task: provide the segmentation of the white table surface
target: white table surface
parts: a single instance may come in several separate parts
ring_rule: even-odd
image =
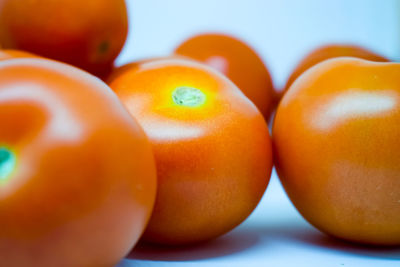
[[[247,220],[231,232],[217,239],[207,243],[195,246],[176,248],[161,248],[139,245],[117,267],[152,266],[245,266],[255,267],[262,266],[284,267],[288,266],[305,267],[317,266],[322,267],[392,267],[400,267],[400,247],[385,248],[357,246],[331,238],[321,233],[306,222],[293,207],[283,190],[277,177],[274,173],[265,195],[257,208]]]
[[[211,31],[230,33],[243,39],[256,49],[270,70],[275,84],[278,88],[282,87],[291,71],[305,53],[320,45],[333,42],[355,43],[366,47],[394,60],[400,59],[400,0],[281,0],[277,1],[263,0],[127,0],[130,18],[130,33],[125,47],[116,63],[121,64],[147,57],[168,55],[183,40],[197,33]],[[286,266],[313,267],[369,266],[373,267],[386,266],[400,267],[400,248],[376,248],[357,246],[329,238],[308,224],[296,211],[285,194],[275,173],[273,173],[268,189],[257,209],[244,223],[229,233],[213,241],[198,246],[177,248],[155,248],[138,245],[117,267],[144,266],[272,266],[282,267]]]

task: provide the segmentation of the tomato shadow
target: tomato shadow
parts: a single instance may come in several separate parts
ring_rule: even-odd
[[[201,260],[226,256],[250,250],[255,247],[261,248],[268,254],[268,246],[273,251],[273,246],[278,245],[282,250],[282,246],[291,246],[308,247],[316,253],[334,253],[340,255],[350,254],[357,257],[386,260],[391,261],[400,261],[400,247],[380,247],[360,245],[347,242],[331,237],[320,232],[305,222],[299,223],[300,222],[291,223],[287,221],[281,222],[277,222],[271,223],[253,225],[239,228],[217,239],[207,242],[190,246],[173,247],[159,246],[143,243],[139,243],[131,253],[127,256],[127,260],[149,261],[180,262]]]
[[[270,225],[263,227],[254,227],[250,230],[262,235],[271,243],[282,242],[290,242],[291,244],[295,243],[300,246],[305,246],[312,247],[312,249],[321,252],[325,252],[343,254],[351,254],[365,258],[365,257],[377,259],[383,259],[387,260],[400,261],[400,246],[378,246],[364,245],[347,242],[327,235],[321,232],[304,222],[301,224],[290,224],[286,223]]]
[[[360,245],[340,240],[329,236],[322,234],[308,236],[302,240],[308,243],[326,249],[334,250],[339,252],[356,254],[361,255],[364,257],[367,257],[383,259],[400,261],[400,247],[383,247],[367,245]]]
[[[225,256],[247,250],[256,245],[259,241],[259,237],[256,233],[232,232],[213,240],[195,245],[170,247],[166,246],[160,246],[144,243],[139,243],[129,254],[126,258],[133,260],[169,261],[173,261],[177,262],[184,261],[192,261],[213,258]]]

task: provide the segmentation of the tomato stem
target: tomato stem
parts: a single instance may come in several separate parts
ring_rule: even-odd
[[[0,147],[0,180],[3,180],[7,178],[13,171],[15,167],[16,163],[16,159],[15,155],[12,151],[5,147]]]
[[[176,88],[172,94],[173,101],[177,104],[182,106],[191,107],[196,107],[201,105],[205,102],[206,98],[206,96],[201,90],[191,87],[181,86],[183,87],[180,87]]]

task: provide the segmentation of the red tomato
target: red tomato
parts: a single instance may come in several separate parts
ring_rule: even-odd
[[[150,138],[155,156],[158,176],[158,190],[155,207],[144,237],[146,241],[165,244],[187,244],[211,239],[227,232],[242,222],[254,209],[263,195],[269,181],[272,165],[270,139],[267,126],[260,112],[240,91],[236,86],[222,75],[200,63],[179,59],[160,59],[128,65],[116,71],[109,82],[111,86],[129,110],[139,121]]]
[[[104,76],[110,71],[113,61],[117,57],[125,42],[128,30],[128,22],[126,6],[124,0],[45,0],[36,1],[2,0],[0,7],[0,42],[2,47],[8,49],[19,49],[28,51],[38,55],[75,65],[99,76]]]
[[[277,110],[273,130],[276,167],[281,181],[294,205],[309,222],[321,230],[331,235],[355,242],[382,245],[400,245],[400,63],[378,63],[352,58],[339,58],[326,61],[315,66],[303,74],[290,88],[283,98]]]
[[[2,266],[12,267],[31,266],[114,266],[126,255],[141,235],[150,216],[155,198],[156,177],[154,161],[149,143],[143,131],[107,86],[99,80],[84,72],[61,63],[38,59],[11,59],[0,62],[0,121],[2,128],[0,135],[0,260]]]
[[[354,57],[368,60],[373,61],[381,62],[385,62],[389,61],[389,60],[373,52],[361,47],[354,45],[345,45],[333,44],[320,47],[316,49],[302,59],[302,60],[296,67],[289,78],[287,82],[285,88],[286,92],[293,82],[303,73],[308,69],[317,64],[323,61],[331,58],[342,57]]]
[[[270,75],[261,58],[255,53],[253,49],[243,42],[237,39],[227,35],[217,34],[202,34],[191,38],[182,43],[175,51],[177,54],[189,57],[211,66],[224,74],[234,82],[242,91],[259,109],[268,121],[272,111],[275,93]]]

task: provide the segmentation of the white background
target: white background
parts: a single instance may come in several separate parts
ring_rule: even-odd
[[[123,64],[133,60],[170,54],[179,43],[193,35],[203,32],[219,32],[228,33],[238,37],[252,46],[264,60],[272,75],[276,87],[281,88],[294,67],[305,54],[318,46],[329,43],[349,43],[361,45],[394,60],[400,60],[400,0],[241,0],[127,0],[129,8],[130,22],[130,33],[125,47],[116,64]],[[209,243],[193,247],[161,249],[141,246],[135,248],[129,256],[118,267],[141,266],[305,266],[339,266],[400,266],[400,248],[370,248],[352,245],[336,240],[331,239],[320,233],[305,222],[292,206],[282,189],[277,177],[274,173],[264,198],[253,214],[240,226],[226,235]]]

